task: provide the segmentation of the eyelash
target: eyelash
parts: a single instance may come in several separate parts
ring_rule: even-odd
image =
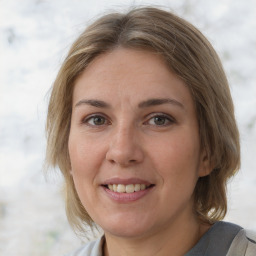
[[[168,115],[160,113],[154,113],[150,115],[146,122],[143,123],[143,125],[149,125],[161,127],[165,127],[172,124],[176,122],[174,118]],[[100,127],[102,126],[111,124],[111,123],[104,115],[100,114],[93,114],[95,115],[91,115],[83,119],[81,123],[83,124],[87,124],[88,126],[95,127]],[[149,124],[150,120],[154,119],[157,118],[164,119],[164,124]],[[90,124],[90,120],[95,121],[96,118],[104,119],[104,123],[100,124]],[[165,123],[168,122],[167,124]]]
[[[175,119],[172,117],[168,115],[160,113],[155,113],[149,116],[151,117],[144,123],[151,125],[149,123],[151,119],[160,118],[160,119],[164,119],[164,124],[151,124],[159,127],[165,127],[174,123],[175,123]],[[166,121],[168,122],[166,125]]]
[[[82,120],[82,124],[86,124],[93,127],[93,126],[98,127],[108,124],[110,124],[110,122],[107,122],[107,118],[104,115],[100,114],[93,114],[95,115],[91,115],[87,117]],[[94,124],[90,124],[89,121],[94,119],[95,121],[95,118],[99,118],[104,119],[104,123],[99,125]]]

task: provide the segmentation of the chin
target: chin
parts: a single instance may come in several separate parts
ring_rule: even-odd
[[[100,225],[106,234],[110,234],[113,236],[128,238],[135,238],[142,237],[149,232],[149,224],[144,223],[140,223],[138,220],[134,221],[129,221],[129,219],[123,218],[122,221],[111,223],[111,221],[108,222],[107,225]]]
[[[146,233],[147,233],[145,229],[141,229],[135,228],[136,229],[129,227],[128,229],[124,229],[123,227],[121,228],[111,228],[107,230],[105,230],[103,229],[106,234],[111,234],[113,236],[121,238],[139,238],[144,237]]]

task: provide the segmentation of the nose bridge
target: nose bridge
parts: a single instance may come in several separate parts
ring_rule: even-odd
[[[123,120],[116,125],[115,129],[112,130],[112,134],[110,139],[109,148],[106,157],[110,162],[115,163],[122,165],[129,165],[129,164],[142,161],[143,155],[141,146],[139,142],[139,132],[135,125],[127,120]]]
[[[116,132],[116,137],[115,135],[116,141],[117,143],[121,143],[121,145],[123,141],[125,143],[127,139],[128,142],[131,141],[135,134],[135,128],[131,121],[127,120],[123,120],[117,125],[116,129],[117,128],[115,132]]]

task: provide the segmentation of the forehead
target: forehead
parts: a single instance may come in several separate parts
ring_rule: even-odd
[[[147,51],[119,48],[101,55],[95,58],[76,81],[73,97],[73,104],[84,97],[89,98],[98,98],[113,102],[115,100],[120,99],[138,103],[148,98],[164,98],[167,96],[175,98],[180,101],[187,102],[191,101],[191,95],[185,83],[172,72],[170,70],[167,66],[162,57],[155,53]]]

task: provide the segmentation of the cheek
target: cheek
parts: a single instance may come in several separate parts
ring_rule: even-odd
[[[80,136],[75,136],[77,135],[71,133],[69,139],[68,147],[69,151],[70,158],[71,164],[71,174],[73,178],[76,190],[81,201],[85,208],[90,207],[86,204],[92,193],[93,186],[95,178],[95,174],[93,166],[93,162],[94,162],[92,158],[93,156],[91,148],[88,143],[84,143]]]
[[[71,136],[69,140],[69,154],[70,156],[72,169],[73,169],[83,163],[83,161],[85,161],[87,149],[86,145],[85,145],[77,140],[73,137]]]
[[[71,132],[71,133],[69,137],[68,150],[69,148],[69,154],[71,162],[72,173],[78,175],[81,171],[81,174],[87,171],[87,168],[84,167],[91,163],[87,160],[93,155],[89,153],[91,152],[88,142],[86,144],[82,138],[81,140],[81,136],[77,136],[77,135]]]
[[[161,143],[158,144],[162,146],[160,147],[156,145],[151,145],[155,150],[151,158],[154,159],[154,165],[158,166],[160,176],[164,176],[166,178],[170,177],[171,178],[176,177],[177,179],[185,181],[191,179],[197,178],[197,174],[199,163],[199,143],[192,136],[181,136],[177,135],[167,139],[166,139]]]
[[[69,148],[69,152],[71,163],[72,173],[75,181],[77,178],[77,182],[87,182],[87,181],[91,183],[92,181],[99,172],[102,164],[105,158],[105,148],[102,144],[102,141],[95,139],[89,139],[91,138],[80,132],[80,133],[71,132],[70,134],[68,146]]]

